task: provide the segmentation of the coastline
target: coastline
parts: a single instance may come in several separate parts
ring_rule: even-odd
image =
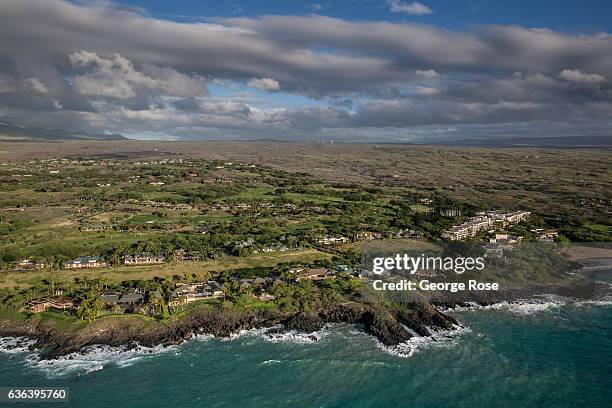
[[[612,288],[608,283],[585,280],[573,281],[568,283],[552,285],[540,285],[517,289],[501,291],[485,298],[465,292],[459,299],[454,293],[452,299],[443,296],[431,297],[428,301],[417,304],[391,306],[363,301],[342,302],[312,313],[283,313],[277,310],[236,310],[220,308],[198,309],[174,321],[143,325],[127,319],[110,324],[102,318],[71,334],[49,326],[6,320],[0,322],[0,337],[14,337],[27,339],[28,348],[39,352],[39,359],[55,359],[75,353],[79,353],[91,346],[123,346],[128,350],[140,347],[166,347],[179,344],[202,335],[220,338],[230,338],[242,332],[260,329],[271,335],[281,337],[289,333],[296,333],[307,336],[321,330],[328,324],[351,324],[363,327],[363,332],[375,338],[382,347],[394,350],[423,338],[434,338],[435,333],[450,333],[454,330],[466,329],[449,312],[483,308],[500,308],[513,305],[547,305],[552,297],[567,299],[576,302],[601,302],[612,293]]]

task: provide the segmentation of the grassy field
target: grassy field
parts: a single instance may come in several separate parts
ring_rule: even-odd
[[[482,203],[491,206],[510,208],[519,207],[553,215],[572,214],[592,217],[610,207],[612,184],[612,153],[608,150],[568,149],[500,149],[352,144],[348,145],[309,145],[298,143],[239,142],[179,142],[131,141],[101,142],[90,141],[57,143],[5,143],[0,150],[0,163],[23,159],[61,157],[108,157],[129,155],[140,158],[163,157],[195,157],[213,160],[250,162],[285,171],[305,173],[329,182],[357,183],[362,186],[406,187],[418,191],[441,191],[456,199]]]
[[[279,253],[258,254],[246,257],[225,259],[216,261],[172,263],[159,265],[145,266],[124,266],[113,268],[97,268],[85,270],[34,271],[28,272],[7,272],[0,274],[0,288],[10,289],[17,287],[25,289],[38,285],[44,280],[50,280],[52,275],[57,282],[71,282],[76,278],[101,279],[109,283],[117,283],[127,280],[139,280],[150,279],[154,277],[170,277],[176,275],[182,276],[188,273],[211,272],[217,272],[242,268],[263,267],[272,267],[281,263],[296,262],[310,263],[316,260],[329,259],[331,255],[312,249],[300,251],[291,251]]]

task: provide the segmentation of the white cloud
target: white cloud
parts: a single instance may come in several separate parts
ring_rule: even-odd
[[[437,79],[440,75],[434,70],[433,69],[429,69],[427,70],[416,70],[415,75],[417,78],[429,80]]]
[[[489,25],[470,31],[454,31],[431,25],[403,22],[357,21],[311,14],[229,18],[180,23],[116,7],[110,2],[97,3],[54,0],[3,0],[0,16],[0,38],[11,38],[15,41],[0,41],[0,115],[25,123],[88,130],[173,135],[184,138],[283,136],[292,138],[338,129],[365,129],[364,134],[389,137],[385,129],[395,128],[399,134],[411,134],[414,126],[490,126],[518,128],[524,134],[552,131],[544,122],[559,123],[573,134],[588,134],[589,128],[609,130],[612,110],[612,94],[608,90],[612,74],[612,35],[578,35],[519,26]],[[388,1],[398,13],[432,11],[409,0]],[[208,98],[203,78],[226,87],[228,92]],[[301,98],[288,105],[280,95],[262,95],[254,89],[288,92]],[[36,24],[40,15],[45,15],[45,25]]]
[[[84,74],[75,76],[72,80],[73,86],[77,93],[83,95],[126,99],[135,97],[139,89],[155,90],[164,94],[174,96],[200,96],[206,94],[203,82],[199,77],[190,77],[168,67],[161,68],[150,64],[146,65],[142,71],[137,70],[131,61],[116,53],[103,57],[94,52],[82,50],[69,55],[69,59],[72,65],[87,70]]]
[[[571,82],[578,83],[583,83],[592,84],[596,83],[605,82],[606,78],[602,75],[585,73],[579,70],[564,69],[559,75],[561,78]]]
[[[26,78],[26,84],[30,89],[34,91],[42,94],[46,94],[48,93],[48,89],[46,85],[42,83],[40,79],[36,77]]]
[[[429,7],[421,3],[417,2],[407,3],[403,3],[398,0],[388,0],[387,2],[389,5],[391,11],[395,13],[404,13],[412,15],[423,15],[432,14],[433,12]]]
[[[434,95],[439,93],[440,92],[439,90],[434,88],[420,86],[416,88],[415,93],[421,95]]]
[[[251,78],[247,83],[248,86],[264,91],[276,91],[280,90],[280,86],[279,82],[274,79],[270,78]]]

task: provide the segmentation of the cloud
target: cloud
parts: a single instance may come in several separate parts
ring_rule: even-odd
[[[416,88],[415,92],[420,95],[434,95],[440,92],[439,90],[434,88],[420,86]]]
[[[407,3],[403,3],[398,0],[386,0],[389,6],[391,11],[395,13],[404,13],[412,15],[423,15],[432,14],[433,12],[429,7],[421,3],[417,2]]]
[[[564,69],[564,70],[560,72],[559,76],[564,79],[571,82],[592,84],[595,83],[605,82],[606,78],[602,75],[596,74],[591,74],[585,73],[579,70]]]
[[[426,70],[416,70],[415,75],[418,78],[422,79],[431,80],[439,78],[440,75],[434,70],[433,69],[430,69]]]
[[[280,86],[279,82],[271,78],[251,78],[247,83],[248,86],[264,91],[276,91],[280,90]]]
[[[94,52],[82,50],[69,55],[69,60],[73,66],[87,69],[85,74],[74,76],[72,81],[75,91],[82,95],[106,97],[124,99],[135,97],[138,88],[161,91],[165,94],[175,96],[200,96],[206,93],[202,80],[197,77],[190,77],[168,67],[161,68],[150,64],[145,65],[143,71],[136,70],[132,62],[126,58],[116,53],[103,58]]]
[[[40,79],[35,77],[30,77],[32,78],[27,78],[25,82],[32,90],[39,93],[44,94],[48,93],[48,88],[42,83]]]
[[[0,117],[27,124],[100,132],[105,130],[129,134],[156,134],[178,139],[279,137],[296,139],[322,135],[391,140],[410,137],[443,137],[433,129],[456,129],[452,137],[469,136],[470,130],[500,136],[515,131],[524,136],[557,132],[561,134],[608,134],[612,115],[612,38],[611,34],[569,34],[552,30],[500,25],[481,26],[468,31],[453,31],[430,25],[405,22],[353,21],[316,15],[291,16],[283,15],[234,18],[210,18],[196,23],[168,21],[103,2],[4,0],[0,21]],[[205,83],[224,84],[224,91],[218,95],[209,94]],[[267,92],[244,95],[244,84]]]

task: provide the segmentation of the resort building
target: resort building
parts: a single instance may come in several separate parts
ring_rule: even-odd
[[[85,256],[87,257],[82,257],[67,261],[62,265],[66,269],[74,269],[95,268],[106,267],[107,263],[100,257],[90,256]]]
[[[123,261],[124,265],[143,265],[162,264],[166,261],[166,257],[161,255],[154,255],[143,253],[125,257]]]
[[[483,231],[494,230],[500,228],[505,228],[530,218],[531,212],[525,211],[518,211],[509,213],[505,213],[497,211],[491,211],[487,212],[478,212],[475,217],[471,217],[467,222],[453,227],[442,233],[442,237],[447,239],[456,241],[473,237]]]

